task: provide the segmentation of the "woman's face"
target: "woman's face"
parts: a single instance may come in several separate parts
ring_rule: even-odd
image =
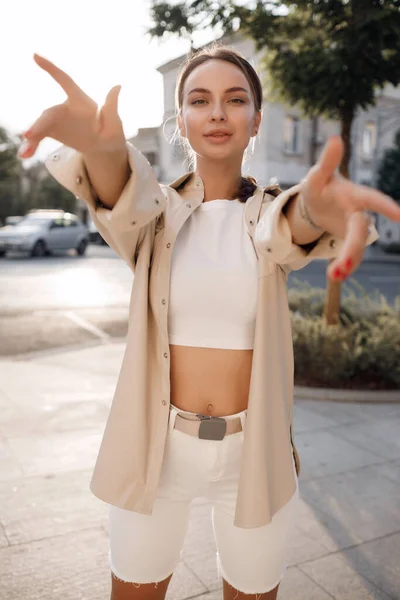
[[[228,62],[217,59],[212,59],[200,65],[194,69],[185,82],[183,92],[183,101],[180,115],[178,117],[178,124],[182,136],[187,138],[191,147],[198,156],[204,159],[221,160],[232,158],[242,158],[251,137],[257,134],[262,114],[256,110],[250,86],[244,74],[239,67]]]

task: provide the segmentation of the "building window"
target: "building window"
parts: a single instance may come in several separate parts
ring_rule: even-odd
[[[286,152],[295,153],[297,154],[300,153],[300,120],[298,117],[290,116],[286,116],[284,123],[284,148]]]
[[[376,123],[369,122],[364,125],[362,140],[362,153],[365,158],[372,158],[376,147],[376,142],[377,134]]]

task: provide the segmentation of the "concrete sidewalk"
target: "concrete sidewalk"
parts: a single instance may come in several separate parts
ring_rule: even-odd
[[[109,600],[110,578],[108,567],[107,506],[91,495],[88,485],[117,378],[123,350],[123,344],[109,344],[101,346],[49,353],[20,360],[0,360],[0,600]],[[360,405],[300,400],[295,405],[295,437],[302,461],[302,473],[300,478],[301,510],[289,554],[289,566],[278,596],[280,600],[400,600],[400,404]],[[217,574],[209,505],[199,500],[193,505],[191,522],[181,562],[173,577],[167,599],[178,600],[195,597],[202,600],[222,600],[222,588]]]

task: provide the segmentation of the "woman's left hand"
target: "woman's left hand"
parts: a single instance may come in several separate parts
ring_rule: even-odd
[[[354,183],[340,175],[337,170],[341,162],[344,149],[343,142],[339,135],[330,139],[324,149],[318,162],[310,170],[306,178],[303,182],[300,194],[307,212],[313,221],[323,230],[344,240],[340,253],[329,265],[327,273],[328,277],[335,280],[342,280],[354,271],[361,262],[369,232],[370,219],[364,211],[370,211],[381,214],[393,221],[400,222],[400,205],[388,196],[372,188]]]

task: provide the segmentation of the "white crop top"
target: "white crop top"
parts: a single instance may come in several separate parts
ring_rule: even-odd
[[[168,325],[170,344],[188,346],[230,349],[252,349],[254,344],[255,322],[258,287],[257,260],[250,236],[246,231],[243,214],[245,205],[237,200],[213,200],[201,204],[192,214],[179,232],[173,251],[172,257]]]

